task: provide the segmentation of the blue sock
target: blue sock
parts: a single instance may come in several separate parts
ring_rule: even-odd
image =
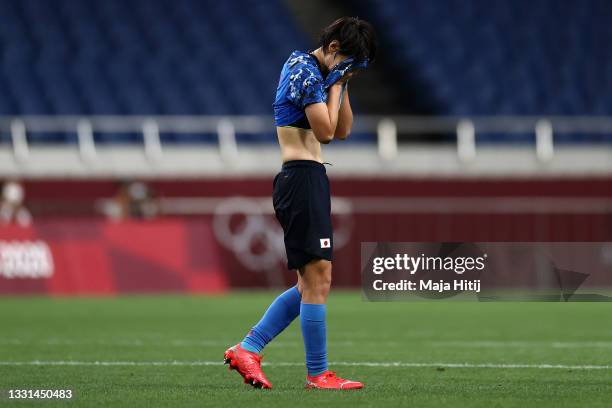
[[[301,295],[296,287],[294,286],[283,293],[276,298],[269,307],[260,321],[254,326],[241,343],[241,347],[246,350],[253,352],[258,353],[275,337],[287,327],[300,313],[300,309]]]
[[[327,370],[326,332],[326,304],[308,304],[302,303],[300,308],[301,326],[305,349],[307,371],[310,376],[314,376],[322,373]]]

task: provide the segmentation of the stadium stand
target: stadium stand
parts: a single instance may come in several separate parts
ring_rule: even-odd
[[[291,9],[281,0],[237,0],[229,2],[210,0],[78,0],[0,0],[0,115],[269,115],[280,66],[293,49],[307,49],[312,43],[297,21],[302,12]],[[564,8],[564,2],[548,0],[520,1],[450,0],[446,2],[386,0],[360,0],[356,2],[336,2],[346,13],[366,17],[374,23],[379,33],[382,53],[377,68],[398,87],[385,106],[379,98],[369,98],[380,108],[374,112],[397,113],[388,105],[399,96],[411,102],[401,105],[402,113],[467,116],[485,115],[607,115],[612,106],[609,89],[612,84],[612,50],[606,42],[612,35],[612,5],[604,0],[587,0]],[[27,132],[31,142],[76,142],[76,134]],[[216,135],[172,134],[161,134],[163,142],[215,141]],[[143,136],[134,134],[107,133],[94,135],[97,142],[139,142]],[[555,142],[612,140],[612,135],[566,135],[555,135]],[[533,134],[506,135],[479,133],[478,140],[533,141]],[[238,141],[269,142],[276,139],[271,131],[265,134],[237,135]],[[258,60],[256,67],[245,72],[239,61]],[[374,135],[356,133],[350,140],[374,141]],[[0,133],[0,142],[9,142],[8,134]],[[360,96],[367,99],[369,82]],[[294,0],[291,7],[308,7]],[[454,140],[452,134],[442,141]]]
[[[0,85],[0,114],[270,114],[275,89],[269,85],[276,82],[280,66],[292,50],[304,44],[305,40],[279,1],[257,1],[243,0],[228,2],[209,0],[150,1],[146,0],[87,0],[75,2],[70,0],[26,1],[0,0],[0,39],[2,46]],[[255,70],[244,72],[239,61],[259,60]]]
[[[452,0],[441,2],[418,0],[408,2],[400,0],[360,0],[356,9],[373,20],[382,39],[394,53],[393,62],[397,71],[411,74],[395,76],[400,79],[417,79],[436,101],[439,114],[462,115],[570,115],[583,114],[600,115],[609,114],[612,104],[608,90],[612,84],[612,49],[607,44],[612,35],[612,3],[605,0],[591,0],[571,3],[572,7],[568,7],[565,1],[533,0],[527,1]],[[591,63],[595,58],[600,63]]]

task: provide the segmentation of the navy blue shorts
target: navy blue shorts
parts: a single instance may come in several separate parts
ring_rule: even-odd
[[[273,203],[276,216],[284,231],[284,239],[289,269],[298,269],[313,260],[322,259],[331,261],[333,248],[331,214],[330,188],[325,166],[319,162],[306,160],[297,160],[284,163],[281,172],[275,177],[273,185]]]

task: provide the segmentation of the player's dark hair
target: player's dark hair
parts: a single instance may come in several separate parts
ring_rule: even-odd
[[[322,46],[324,50],[333,40],[338,40],[340,47],[339,52],[344,55],[351,56],[358,60],[366,59],[370,62],[374,61],[376,55],[377,45],[376,33],[373,27],[369,22],[353,17],[343,17],[338,19],[321,31],[319,42],[319,46]]]

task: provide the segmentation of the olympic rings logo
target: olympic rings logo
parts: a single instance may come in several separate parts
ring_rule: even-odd
[[[267,198],[230,197],[219,202],[213,213],[213,230],[216,238],[221,245],[233,252],[237,259],[245,268],[257,272],[271,271],[279,268],[286,259],[283,236],[283,231],[274,216],[271,200]],[[333,199],[332,204],[332,214],[334,218],[334,249],[339,249],[345,246],[349,241],[353,224],[350,202],[344,199]]]

